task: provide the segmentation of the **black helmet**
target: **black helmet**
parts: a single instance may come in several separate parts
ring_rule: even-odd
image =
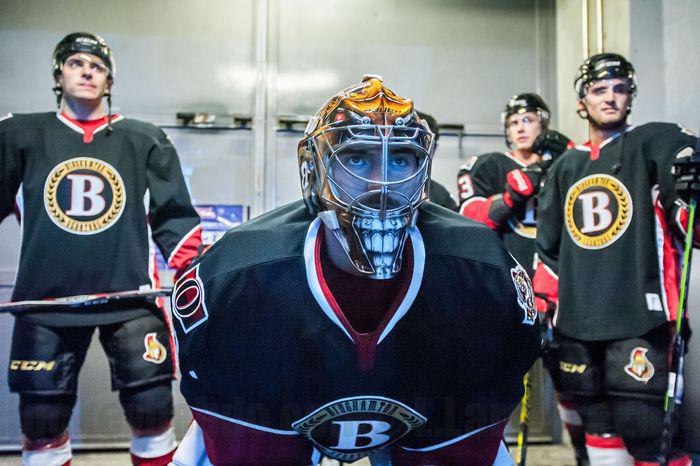
[[[629,82],[630,93],[636,97],[637,87],[635,72],[633,65],[622,56],[618,54],[610,53],[604,53],[591,56],[579,67],[578,74],[574,83],[574,87],[578,95],[582,100],[586,93],[586,86],[592,82],[598,80],[610,78],[627,78]]]
[[[547,105],[539,95],[532,93],[520,93],[512,96],[508,102],[501,116],[504,127],[508,118],[509,117],[514,114],[519,114],[527,112],[534,112],[539,116],[541,124],[545,129],[549,123],[550,115],[550,111]]]
[[[506,105],[504,110],[501,115],[501,120],[503,125],[507,147],[511,147],[512,143],[509,138],[507,132],[507,121],[510,116],[514,114],[521,114],[527,112],[533,112],[538,115],[542,129],[547,129],[550,119],[550,111],[547,105],[544,101],[538,94],[530,93],[520,93],[512,96]]]
[[[92,54],[101,58],[108,70],[108,79],[113,80],[116,69],[115,62],[111,51],[104,39],[99,36],[90,33],[82,32],[77,32],[66,35],[56,46],[52,56],[52,72],[54,77],[60,73],[60,68],[67,57],[74,53],[81,52]]]

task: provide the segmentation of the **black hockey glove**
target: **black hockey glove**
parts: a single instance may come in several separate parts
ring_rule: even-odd
[[[693,198],[697,199],[700,198],[700,147],[696,147],[694,151],[692,147],[686,147],[678,152],[673,162],[672,170],[675,180],[675,188],[680,198],[687,203]]]
[[[559,156],[573,145],[569,138],[564,135],[563,134],[553,130],[544,130],[538,135],[533,144],[532,148],[532,152],[540,154],[542,167],[546,170]]]
[[[507,174],[505,187],[504,200],[507,206],[511,208],[521,205],[527,202],[529,198],[536,194],[539,190],[542,179],[546,173],[546,169],[543,168],[541,162],[537,161],[522,169],[514,169]]]

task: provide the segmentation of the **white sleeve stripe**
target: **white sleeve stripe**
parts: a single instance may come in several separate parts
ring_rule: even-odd
[[[485,426],[452,439],[433,446],[423,448],[419,448],[415,449],[401,446],[402,449],[408,451],[421,452],[425,452],[437,450],[459,442],[465,439],[490,428],[497,425],[504,421],[502,420],[489,425]]]
[[[178,243],[173,250],[168,259],[168,265],[170,264],[174,257],[183,245],[191,236],[195,234],[198,229],[201,230],[201,224],[198,224],[190,230]]]
[[[296,436],[301,434],[293,430],[284,430],[274,429],[250,423],[240,420],[229,417],[210,411],[190,406],[190,409],[204,414],[242,426],[261,431],[275,434],[291,436]]]

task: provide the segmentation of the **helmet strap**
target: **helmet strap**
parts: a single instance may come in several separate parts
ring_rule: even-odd
[[[107,100],[108,112],[108,116],[106,132],[105,134],[108,136],[113,132],[112,121],[112,111],[111,96],[111,92],[108,91],[105,95],[105,96]]]

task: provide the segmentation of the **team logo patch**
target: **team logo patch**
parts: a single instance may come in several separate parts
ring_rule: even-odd
[[[568,233],[573,241],[579,246],[585,249],[602,249],[612,244],[623,235],[631,222],[633,211],[633,207],[630,193],[620,180],[606,174],[595,174],[582,179],[568,190],[565,201],[565,221]]]
[[[523,324],[532,325],[535,323],[537,313],[535,303],[533,288],[529,277],[524,269],[519,265],[516,267],[511,269],[511,274],[517,295],[517,302],[524,312]]]
[[[526,203],[524,215],[522,219],[517,218],[515,215],[511,215],[508,220],[508,224],[511,230],[517,234],[524,237],[534,239],[537,231],[536,226],[536,198],[532,197]]]
[[[105,230],[114,225],[123,213],[126,202],[126,195],[122,178],[113,166],[103,161],[87,157],[79,157],[62,162],[52,170],[46,180],[44,188],[44,205],[47,213],[53,222],[62,229],[71,233],[81,235],[92,235]]]
[[[167,357],[167,351],[164,345],[158,341],[156,332],[145,334],[144,343],[146,350],[143,356],[143,360],[157,364],[163,363]]]
[[[629,364],[624,367],[625,372],[636,380],[646,383],[653,377],[655,369],[653,365],[646,356],[648,349],[643,347],[635,347],[630,353],[630,359]]]
[[[293,429],[305,436],[325,455],[342,462],[352,462],[367,456],[371,451],[383,448],[393,443],[425,423],[427,419],[416,411],[400,402],[385,397],[360,396],[333,401],[318,409],[292,424]]]
[[[199,264],[182,276],[178,282],[172,297],[172,308],[175,316],[181,325],[184,332],[187,333],[208,319],[208,313],[204,299],[204,288],[198,273],[199,269]]]

